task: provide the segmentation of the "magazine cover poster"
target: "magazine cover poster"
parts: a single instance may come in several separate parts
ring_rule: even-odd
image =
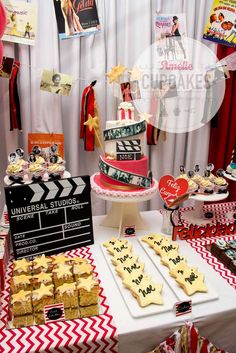
[[[54,4],[59,35],[59,39],[66,39],[74,37],[83,36],[93,34],[100,31],[100,25],[98,16],[96,3],[95,0],[54,0]]]
[[[203,38],[221,44],[234,47],[236,46],[236,0],[214,0],[212,8],[204,31]]]
[[[37,5],[31,3],[14,1],[10,0],[4,0],[3,3],[5,7],[7,16],[7,23],[3,38],[2,39],[6,41],[12,42],[29,45],[35,45],[35,43],[37,32]]]
[[[155,34],[156,46],[158,61],[168,60],[169,61],[181,61],[187,59],[187,46],[185,38],[186,38],[186,15],[173,13],[174,14],[158,14],[155,19]]]

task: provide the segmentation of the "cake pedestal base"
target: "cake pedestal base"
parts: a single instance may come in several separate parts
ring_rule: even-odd
[[[104,188],[99,182],[99,172],[91,177],[91,187],[92,191],[96,194],[96,196],[104,200],[112,202],[111,208],[106,218],[102,221],[101,225],[106,227],[117,228],[119,229],[119,236],[122,236],[124,227],[135,226],[136,229],[148,229],[148,225],[144,222],[140,214],[137,203],[150,200],[157,192],[157,188],[158,184],[156,180],[153,180],[152,188],[148,189],[144,189],[136,191],[123,191],[109,190],[108,188]]]
[[[145,230],[149,228],[142,218],[139,211],[137,203],[128,203],[112,202],[112,205],[110,210],[108,214],[104,220],[102,221],[101,225],[106,227],[119,228],[122,233],[122,229],[126,226],[132,226],[134,225],[136,229],[140,229]]]
[[[215,217],[214,213],[212,212],[211,216],[205,213],[205,215],[203,210],[204,202],[217,202],[222,201],[228,197],[230,193],[226,192],[228,193],[221,194],[217,194],[215,193],[211,195],[195,195],[190,197],[190,199],[195,200],[194,210],[186,211],[184,214],[184,220],[185,220],[190,224],[202,225],[206,225],[212,221]]]

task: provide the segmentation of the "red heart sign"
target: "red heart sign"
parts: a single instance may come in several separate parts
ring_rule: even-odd
[[[188,184],[187,180],[182,178],[179,178],[175,180],[173,176],[169,175],[165,175],[160,179],[159,184],[159,192],[162,199],[167,206],[168,206],[178,197],[187,193],[189,187]]]

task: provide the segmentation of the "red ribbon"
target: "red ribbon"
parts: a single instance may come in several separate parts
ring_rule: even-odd
[[[17,129],[22,130],[21,117],[20,106],[20,102],[18,92],[17,81],[17,77],[20,66],[20,62],[19,61],[15,61],[13,65],[13,67],[11,77],[9,81],[9,94],[10,114],[10,131],[14,130],[12,129]]]
[[[128,112],[128,119],[132,120],[132,111],[130,109],[126,110],[123,108],[120,109],[121,113],[121,120],[125,120],[127,118],[126,116],[126,112]]]
[[[91,132],[88,127],[83,124],[88,120],[88,116],[90,115],[94,118],[95,108],[95,93],[92,85],[91,85],[87,87],[86,87],[82,95],[81,109],[81,113],[80,134],[80,138],[85,140],[84,141],[84,147],[85,151],[94,151],[95,137],[95,135],[94,128]]]

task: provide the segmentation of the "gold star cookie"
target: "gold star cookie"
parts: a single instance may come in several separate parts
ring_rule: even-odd
[[[169,255],[161,257],[161,262],[165,265],[169,267],[170,270],[176,269],[181,265],[186,264],[187,267],[187,263],[185,257],[179,254],[178,253],[176,257],[174,253],[174,256],[169,256]]]
[[[134,274],[138,273],[142,273],[144,269],[144,264],[142,263],[137,262],[135,259],[131,259],[124,264],[118,265],[115,269],[119,276],[123,278],[132,276]]]
[[[52,274],[50,273],[41,272],[41,273],[35,275],[32,277],[36,279],[40,282],[48,282],[52,281]]]
[[[161,295],[161,293],[163,285],[161,284],[156,284],[148,279],[148,280],[143,281],[143,282],[140,286],[136,286],[131,289],[131,291],[132,295],[136,298],[138,302],[141,307],[145,307],[151,304],[163,305],[163,299]]]
[[[127,243],[123,244],[116,244],[113,246],[107,248],[107,251],[113,256],[121,255],[125,254],[130,253],[132,249],[132,245],[130,243]]]
[[[110,247],[117,245],[127,244],[128,241],[126,240],[113,237],[113,238],[110,239],[110,240],[103,243],[103,246],[107,248]]]
[[[182,273],[178,273],[176,278],[176,282],[182,287],[187,295],[190,296],[197,292],[207,292],[208,290],[204,282],[204,276],[194,268],[186,267],[188,268],[184,269],[183,274]]]
[[[65,283],[61,286],[60,286],[55,290],[58,292],[60,292],[60,296],[61,295],[65,293],[72,294],[76,291],[76,282],[72,282],[74,283]]]
[[[32,279],[32,276],[25,275],[21,275],[19,276],[15,276],[11,277],[13,278],[13,281],[16,286],[20,284],[30,284]]]
[[[138,256],[129,252],[126,254],[118,254],[115,256],[111,258],[112,263],[116,266],[118,265],[125,264],[127,261],[132,260],[136,261],[137,263],[138,259]]]
[[[92,273],[93,269],[93,268],[90,264],[86,263],[82,263],[78,264],[75,264],[74,267],[74,274],[80,275],[84,274],[88,274]]]

